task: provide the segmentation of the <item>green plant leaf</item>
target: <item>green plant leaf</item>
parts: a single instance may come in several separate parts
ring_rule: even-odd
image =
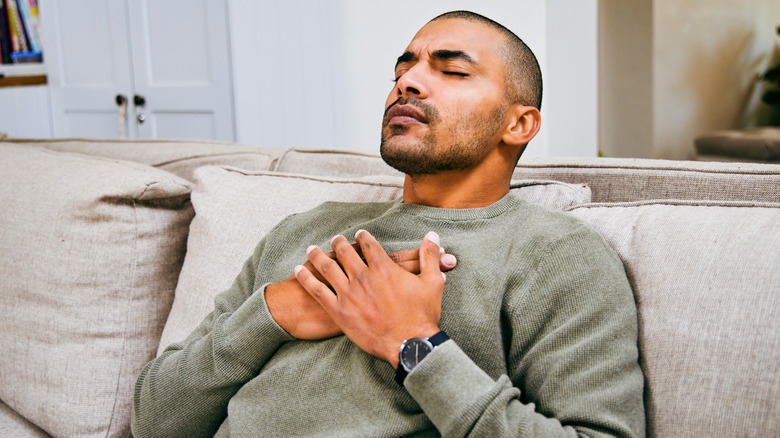
[[[762,77],[762,79],[766,81],[775,83],[780,85],[780,64],[778,64],[766,71]]]
[[[776,107],[780,107],[780,90],[771,89],[765,92],[762,96],[762,100],[765,104]]]

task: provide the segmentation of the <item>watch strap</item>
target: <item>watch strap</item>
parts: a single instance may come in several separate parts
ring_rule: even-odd
[[[425,339],[430,342],[434,349],[439,345],[450,339],[446,332],[442,330],[435,334]],[[402,360],[399,356],[399,361],[398,365],[396,369],[395,380],[399,385],[403,386],[405,379],[408,374],[402,363]],[[401,351],[403,351],[403,347],[402,345]]]

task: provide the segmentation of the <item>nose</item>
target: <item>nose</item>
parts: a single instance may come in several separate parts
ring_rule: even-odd
[[[395,93],[397,97],[402,97],[404,98],[412,96],[421,99],[428,97],[428,85],[426,77],[423,71],[422,65],[418,64],[407,71],[397,80]]]

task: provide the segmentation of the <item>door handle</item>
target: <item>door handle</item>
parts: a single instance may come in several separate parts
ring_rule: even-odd
[[[137,120],[139,124],[143,124],[145,122],[146,118],[144,114],[142,113],[137,115]]]
[[[134,101],[135,106],[140,107],[145,106],[145,99],[143,96],[139,95],[134,95],[133,101]]]

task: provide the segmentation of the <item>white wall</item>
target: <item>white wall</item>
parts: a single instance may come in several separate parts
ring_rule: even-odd
[[[599,0],[599,7],[599,133],[599,145],[604,154],[610,157],[653,158],[653,18],[653,0]]]
[[[682,160],[695,158],[695,139],[700,135],[717,130],[740,129],[763,125],[771,121],[770,109],[758,101],[763,86],[756,78],[769,66],[774,53],[774,62],[780,62],[780,44],[774,28],[780,24],[780,0],[599,0],[600,60],[600,135],[602,148],[607,156],[673,159]]]
[[[539,155],[562,156],[596,156],[598,151],[599,107],[598,78],[598,0],[546,0],[546,37],[545,100],[542,109],[549,108],[544,114],[547,127],[546,151]],[[532,147],[529,152],[533,153]]]
[[[780,24],[780,0],[654,0],[653,30],[654,34],[653,59],[654,156],[659,158],[678,159],[690,159],[695,157],[694,140],[699,135],[717,130],[742,128],[763,124],[768,120],[760,114],[763,109],[769,109],[757,102],[759,84],[756,80],[757,75],[765,70],[779,40],[774,29]]]
[[[394,61],[422,25],[440,13],[457,9],[469,9],[495,19],[519,35],[537,53],[545,80],[542,133],[529,145],[527,155],[567,155],[594,156],[597,148],[596,0],[484,0],[480,2],[432,0],[424,1],[401,0],[391,3],[354,0],[280,0],[257,2],[250,0],[230,0],[230,12],[237,122],[237,141],[248,144],[350,149],[371,152],[378,151],[380,126],[384,100],[391,87]]]

